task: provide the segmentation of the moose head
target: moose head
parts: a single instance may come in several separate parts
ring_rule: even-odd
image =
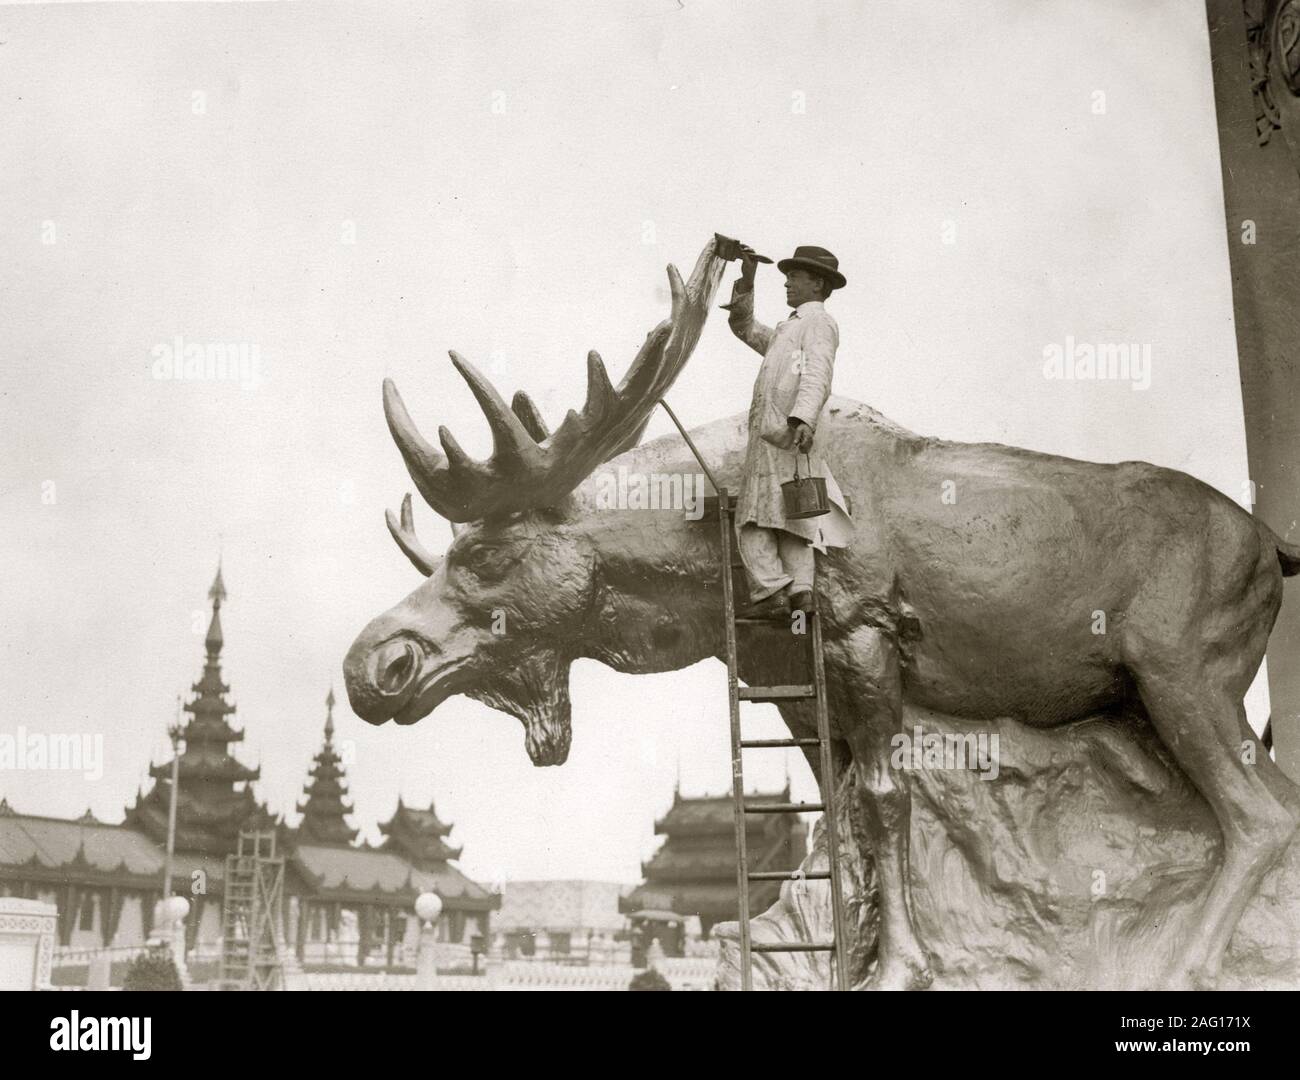
[[[508,407],[489,381],[457,352],[450,355],[490,425],[494,448],[488,461],[470,459],[445,427],[439,428],[440,453],[420,435],[391,379],[384,382],[383,397],[387,423],[417,490],[432,509],[452,523],[454,541],[442,559],[429,554],[416,536],[410,494],[404,497],[399,518],[387,511],[387,524],[397,544],[427,581],[396,606],[371,621],[354,642],[343,664],[351,708],[369,723],[415,723],[452,695],[464,694],[516,717],[524,724],[528,754],[537,766],[564,763],[570,744],[569,666],[579,655],[599,655],[591,646],[600,542],[587,502],[574,492],[603,462],[636,446],[656,404],[673,384],[696,345],[725,265],[712,241],[705,247],[688,282],[670,265],[671,316],[651,331],[618,388],[613,387],[597,352],[588,353],[586,401],[580,413],[570,410],[558,428],[550,433],[533,401],[520,390]]]

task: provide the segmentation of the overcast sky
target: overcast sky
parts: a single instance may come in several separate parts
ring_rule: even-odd
[[[259,790],[275,811],[290,811],[320,740],[325,697],[358,630],[421,581],[388,537],[381,517],[411,486],[382,419],[380,380],[393,375],[425,431],[446,422],[469,452],[487,454],[487,427],[445,355],[451,347],[495,373],[503,393],[528,388],[552,423],[582,401],[585,350],[599,348],[616,380],[665,307],[663,265],[689,266],[715,229],[780,257],[802,242],[833,249],[850,283],[829,305],[842,330],[834,392],[867,402],[918,433],[996,441],[1098,460],[1144,459],[1186,470],[1240,499],[1246,472],[1204,8],[1198,3],[707,3],[629,0],[596,5],[107,5],[0,9],[0,346],[5,375],[0,392],[0,729],[104,733],[107,771],[97,783],[66,774],[0,772],[0,793],[23,812],[120,818],[201,663],[207,592],[220,552],[227,586],[225,670],[247,737],[239,756],[264,770]],[[679,771],[685,794],[727,790],[725,672],[715,661],[678,673],[638,678],[582,661],[573,668],[574,746],[565,768],[533,769],[516,720],[457,697],[417,726],[372,728],[338,707],[359,824],[370,838],[397,801],[436,799],[476,876],[637,878]],[[746,409],[756,365],[716,314],[670,400],[692,425]],[[1045,380],[1044,348],[1067,340],[1151,345],[1151,387]],[[257,346],[257,384],[155,380],[155,347],[176,339]],[[777,272],[760,271],[758,309],[769,324],[784,315]],[[450,532],[416,500],[425,545],[441,551]],[[750,765],[756,785],[780,785],[784,766],[777,756]],[[811,794],[808,770],[791,761],[797,795]]]

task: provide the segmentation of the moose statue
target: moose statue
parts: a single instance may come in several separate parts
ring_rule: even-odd
[[[817,776],[823,799],[837,799],[857,987],[1228,987],[1300,984],[1296,902],[1300,862],[1290,845],[1300,820],[1300,790],[1277,767],[1246,721],[1243,703],[1283,599],[1283,578],[1300,570],[1300,546],[1288,543],[1229,499],[1188,474],[1143,463],[1095,464],[993,444],[963,444],[916,436],[859,403],[831,397],[817,429],[817,444],[854,507],[853,543],[820,557],[820,602],[836,776]],[[608,510],[596,497],[602,469],[661,475],[697,472],[684,440],[674,434],[638,446],[649,416],[693,353],[726,265],[711,240],[687,282],[670,266],[671,315],[649,334],[617,389],[596,352],[588,354],[586,403],[551,432],[523,391],[509,405],[468,361],[450,354],[492,429],[492,457],[474,461],[442,427],[440,453],[421,436],[391,380],[383,385],[384,414],[414,484],[430,508],[451,522],[455,539],[440,559],[417,540],[409,494],[388,528],[426,582],[362,630],[343,662],[351,708],[368,723],[415,723],[451,695],[464,694],[519,718],[534,765],[562,765],[570,749],[569,665],[589,657],[625,673],[665,672],[725,654],[719,530],[676,511]],[[830,917],[826,883],[795,880],[752,926],[756,940],[812,936]],[[979,731],[999,747],[998,775],[915,766],[920,756],[896,751],[914,731],[957,740]],[[783,628],[742,628],[739,677],[750,684],[778,684],[795,653]],[[745,451],[745,417],[736,415],[691,432],[719,483],[735,491]],[[826,985],[827,963],[806,953],[756,959],[769,987]],[[814,733],[810,704],[778,705],[793,736]],[[819,825],[806,867],[827,857]],[[493,633],[493,612],[504,612],[508,633]]]

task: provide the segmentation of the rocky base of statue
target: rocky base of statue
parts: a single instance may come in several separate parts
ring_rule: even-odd
[[[926,736],[997,736],[984,744],[997,769],[946,767],[934,739],[922,739],[921,768],[912,768],[911,875],[916,932],[930,957],[935,989],[1151,989],[1164,987],[1222,853],[1220,832],[1206,803],[1169,759],[1143,716],[1101,717],[1064,729],[1041,732],[1008,719],[979,725],[909,709],[905,727],[910,737],[918,726]],[[1300,845],[1297,841],[1269,873],[1248,905],[1224,960],[1218,989],[1300,989]],[[850,982],[860,984],[874,964],[875,908],[870,854],[847,774],[838,780],[837,805],[850,807],[841,853],[850,941]],[[753,941],[829,940],[829,888],[825,882],[791,882],[771,909],[751,921]],[[831,982],[830,960],[823,954],[756,954],[753,968],[755,989],[828,989]],[[736,924],[724,924],[715,930],[722,942],[719,980],[723,989],[740,988]],[[819,821],[804,869],[826,867],[825,835]]]

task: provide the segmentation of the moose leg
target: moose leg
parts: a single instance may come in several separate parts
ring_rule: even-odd
[[[1174,984],[1213,989],[1218,977],[1222,957],[1245,908],[1268,870],[1287,847],[1300,819],[1294,788],[1269,757],[1246,723],[1240,678],[1226,679],[1210,687],[1189,672],[1214,672],[1215,664],[1209,659],[1203,668],[1183,654],[1172,664],[1154,662],[1150,656],[1134,671],[1141,698],[1160,737],[1213,811],[1223,834],[1223,861],[1211,880],[1196,924],[1171,976]]]
[[[901,676],[896,642],[879,629],[864,628],[849,636],[854,663],[842,674],[856,720],[844,733],[852,749],[867,830],[878,877],[880,911],[877,962],[873,973],[858,989],[921,989],[929,985],[933,977],[912,925],[908,862],[910,819],[910,794],[906,773],[891,768],[891,739],[902,727]]]

